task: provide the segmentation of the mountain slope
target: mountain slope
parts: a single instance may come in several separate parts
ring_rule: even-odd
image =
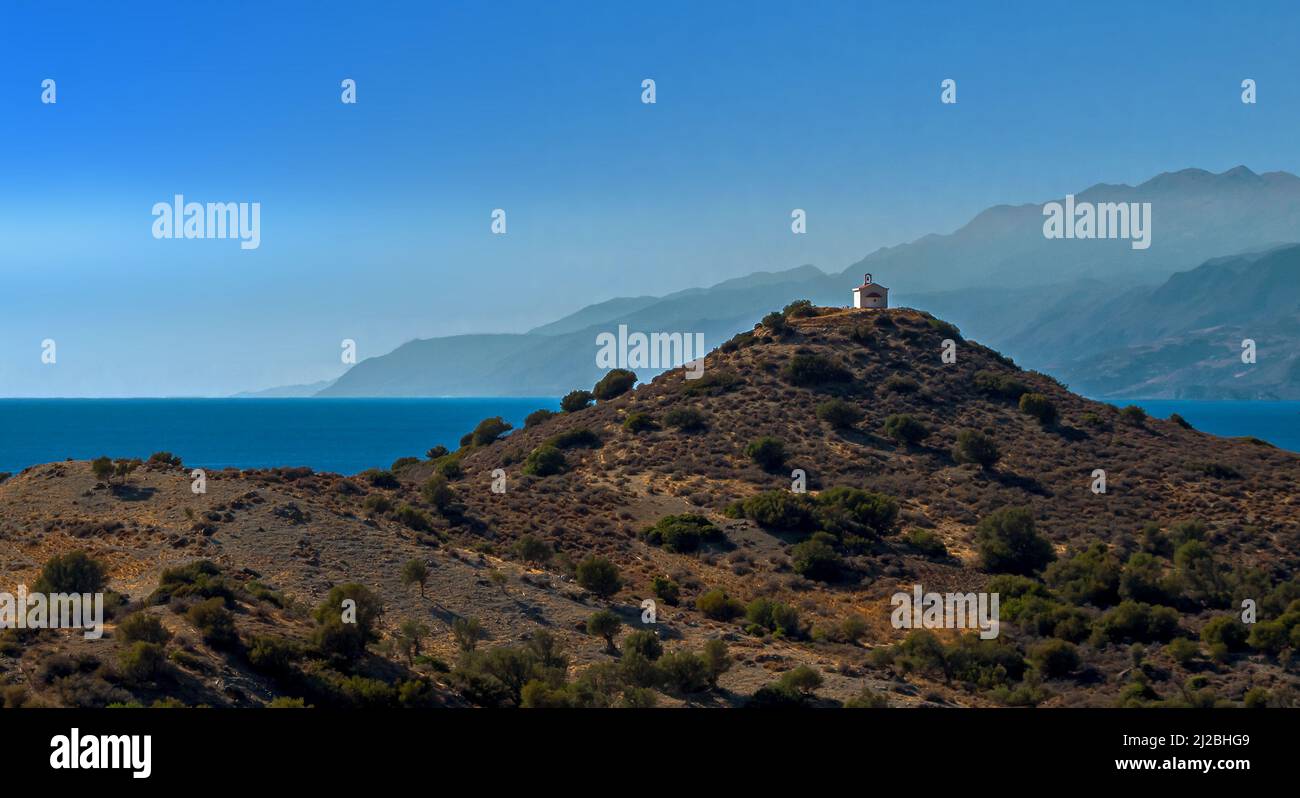
[[[1159,286],[1098,295],[1080,291],[1075,296],[1046,306],[1041,317],[1004,342],[1016,355],[1056,375],[1090,395],[1127,397],[1209,399],[1300,399],[1300,275],[1300,246],[1293,245],[1241,256],[1213,259],[1190,271],[1178,273]],[[1242,344],[1247,338],[1257,343],[1256,363],[1242,363]]]
[[[1043,203],[990,208],[950,235],[931,235],[904,245],[876,251],[840,274],[848,280],[866,271],[889,277],[910,291],[939,291],[991,284],[1013,288],[1074,281],[1081,278],[1112,279],[1127,283],[1160,281],[1176,271],[1210,258],[1300,239],[1300,178],[1282,171],[1257,174],[1242,165],[1217,175],[1197,168],[1158,175],[1136,186],[1100,184],[1076,193],[1076,202],[1150,202],[1152,206],[1151,248],[1135,251],[1127,240],[1054,240],[1043,237]]]
[[[487,395],[516,396],[561,395],[579,385],[593,384],[604,371],[596,365],[597,335],[617,332],[619,324],[627,324],[629,331],[702,333],[707,350],[757,321],[763,314],[797,296],[824,297],[832,293],[833,281],[814,267],[806,266],[779,273],[759,273],[752,279],[731,280],[706,289],[684,290],[647,303],[644,298],[616,300],[596,305],[523,335],[469,335],[411,341],[388,354],[360,362],[318,396],[444,396]],[[650,377],[661,370],[643,370],[643,376]]]

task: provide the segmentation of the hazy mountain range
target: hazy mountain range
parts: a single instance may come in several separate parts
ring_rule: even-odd
[[[1127,240],[1045,239],[1043,203],[988,208],[952,234],[931,234],[904,245],[879,249],[836,275],[808,265],[781,272],[760,272],[714,285],[665,295],[613,298],[522,334],[464,335],[411,341],[384,355],[362,361],[323,389],[275,389],[278,395],[364,396],[555,395],[593,384],[603,372],[595,363],[596,336],[625,324],[634,332],[702,332],[710,349],[796,298],[824,305],[846,305],[865,271],[891,288],[891,303],[928,310],[960,325],[966,335],[1006,352],[1026,366],[1051,373],[1087,395],[1132,398],[1300,398],[1300,364],[1294,353],[1300,340],[1300,249],[1282,245],[1300,240],[1300,178],[1285,172],[1256,173],[1242,165],[1217,175],[1197,168],[1161,174],[1137,186],[1100,184],[1074,193],[1076,202],[1151,202],[1151,247],[1135,250]],[[1247,366],[1240,358],[1243,338],[1256,340],[1259,362]],[[657,372],[639,369],[642,379]]]

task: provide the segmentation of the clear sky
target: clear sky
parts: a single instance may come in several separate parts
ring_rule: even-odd
[[[468,332],[521,331],[610,296],[662,293],[807,262],[837,272],[873,249],[956,228],[988,205],[1041,201],[1103,181],[1131,183],[1184,167],[1300,171],[1299,12],[1295,3],[1096,3],[644,2],[146,2],[114,4],[3,0],[0,4],[0,396],[216,395],[337,376],[341,339],[356,339],[362,359],[414,338]],[[151,207],[179,193],[200,202],[261,202],[261,247],[244,252],[235,241],[154,240]],[[1240,103],[1240,81],[1258,80],[1258,105]],[[790,234],[792,208],[808,211],[808,234]],[[958,81],[958,104],[938,102],[944,78]],[[508,235],[489,231],[493,208],[507,210]],[[41,365],[41,340],[56,341],[58,364]],[[357,104],[339,102],[343,78],[357,81]],[[57,81],[57,104],[41,104],[41,81]],[[657,104],[640,103],[644,78],[657,81]]]

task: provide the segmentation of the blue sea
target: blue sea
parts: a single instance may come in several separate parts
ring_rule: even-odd
[[[1300,452],[1300,401],[1208,401],[1186,400],[1107,400],[1112,404],[1120,406],[1135,404],[1146,410],[1149,414],[1159,418],[1167,418],[1176,412],[1199,431],[1226,437],[1253,436],[1269,442],[1281,448]]]
[[[182,457],[186,464],[205,468],[297,466],[349,474],[373,467],[386,467],[399,457],[422,455],[437,443],[455,450],[461,437],[484,418],[499,415],[519,428],[527,414],[539,408],[558,409],[558,398],[509,398],[377,399],[0,399],[0,472],[17,472],[30,465],[72,458],[88,459],[102,455],[143,458],[156,451],[169,451]],[[1177,412],[1200,431],[1226,436],[1255,436],[1294,451],[1300,451],[1300,402],[1160,401],[1132,401],[1161,419]]]
[[[181,457],[186,465],[214,469],[226,467],[308,466],[316,470],[350,474],[374,467],[386,468],[400,456],[420,457],[438,443],[455,450],[461,437],[485,417],[500,416],[521,429],[525,415],[540,408],[558,410],[559,398],[510,398],[327,399],[0,399],[0,472],[17,472],[30,465],[67,459],[89,459],[102,455],[145,458],[155,451],[168,451]]]

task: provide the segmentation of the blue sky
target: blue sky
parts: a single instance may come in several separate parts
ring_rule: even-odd
[[[1100,3],[1068,8],[1046,3],[512,2],[125,4],[7,1],[0,5],[0,395],[214,395],[336,376],[340,339],[356,339],[362,359],[414,338],[467,332],[520,331],[614,295],[657,294],[807,262],[836,272],[876,248],[955,228],[990,204],[1040,201],[1102,181],[1131,183],[1184,167],[1300,171],[1297,9],[1289,4]],[[178,193],[192,200],[261,202],[261,248],[242,252],[235,241],[154,241],[150,208]],[[808,235],[790,235],[789,213],[796,206],[809,212]],[[1238,102],[1243,77],[1259,81],[1258,105]],[[939,83],[958,80],[958,105],[940,105]],[[493,208],[507,210],[509,234],[490,235]],[[40,365],[40,341],[57,341],[58,365]],[[358,83],[357,105],[338,101],[344,77]],[[58,104],[40,103],[40,83],[57,80]],[[657,104],[639,102],[644,77],[657,81]]]

